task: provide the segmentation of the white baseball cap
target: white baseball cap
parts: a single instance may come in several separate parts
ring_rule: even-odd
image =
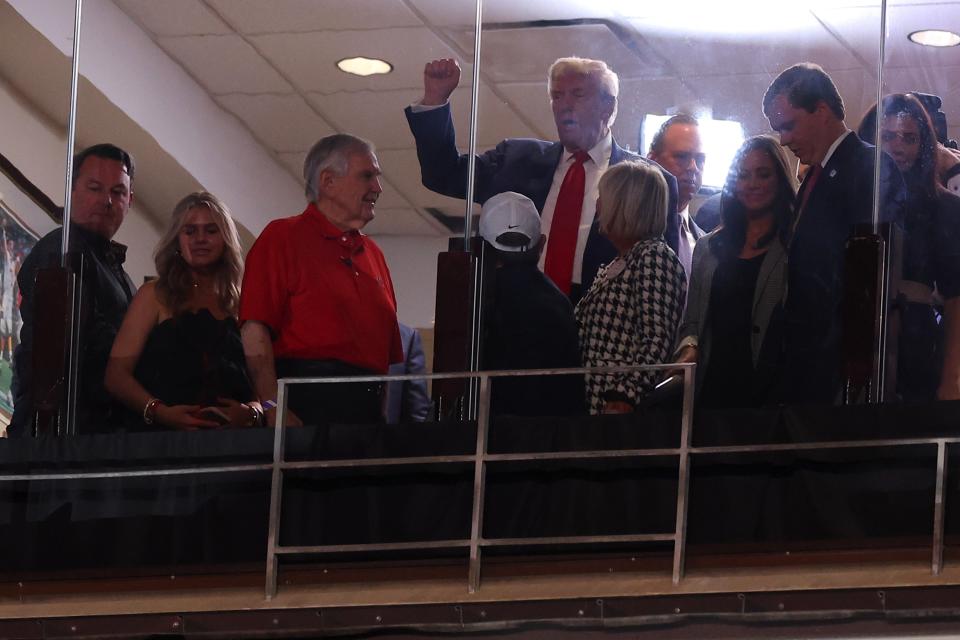
[[[521,194],[514,192],[503,192],[490,198],[483,204],[479,224],[479,232],[481,237],[497,249],[506,252],[521,252],[529,250],[536,246],[541,236],[540,216],[532,200]]]

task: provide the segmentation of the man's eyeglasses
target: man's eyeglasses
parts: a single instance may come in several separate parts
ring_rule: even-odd
[[[672,154],[674,160],[679,166],[688,167],[693,160],[697,167],[702,170],[705,163],[705,153],[677,152]]]
[[[914,133],[904,133],[885,130],[881,132],[880,138],[883,143],[888,143],[892,142],[898,138],[905,144],[910,145],[917,145],[920,141],[919,135]]]

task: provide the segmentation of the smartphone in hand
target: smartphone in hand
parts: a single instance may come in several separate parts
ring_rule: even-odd
[[[208,406],[210,407],[205,407],[198,412],[198,418],[209,420],[215,422],[220,425],[227,425],[230,421],[229,416],[219,408],[214,406]]]

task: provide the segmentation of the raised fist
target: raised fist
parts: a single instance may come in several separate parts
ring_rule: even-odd
[[[441,105],[447,102],[454,89],[458,86],[461,74],[461,68],[455,59],[438,59],[426,64],[424,70],[424,96],[420,103],[426,106]]]

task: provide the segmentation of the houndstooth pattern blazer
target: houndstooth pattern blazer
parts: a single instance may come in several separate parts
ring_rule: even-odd
[[[625,255],[602,268],[593,284],[576,308],[582,357],[584,366],[610,366],[634,364],[660,364],[666,362],[671,354],[686,295],[686,281],[683,268],[675,253],[660,239],[641,240]],[[600,414],[607,400],[624,400],[633,404],[655,385],[660,376],[659,372],[638,372],[626,374],[587,375],[586,380],[586,396],[591,413]]]

